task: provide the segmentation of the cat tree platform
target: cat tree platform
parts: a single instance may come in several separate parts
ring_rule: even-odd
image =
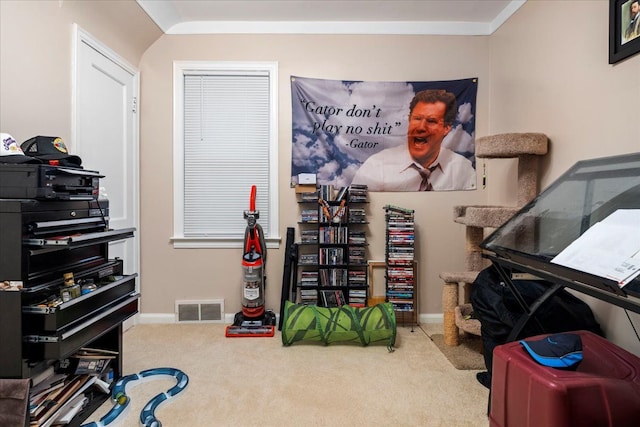
[[[482,227],[497,228],[503,224],[520,209],[516,207],[492,206],[481,206],[467,205],[465,206],[454,206],[454,222],[473,227]]]
[[[548,150],[548,138],[545,134],[539,133],[507,133],[497,135],[481,137],[476,140],[476,157],[493,159],[502,158],[518,158],[517,175],[517,206],[521,207],[536,197],[538,190],[538,162],[539,156],[545,155]]]
[[[469,303],[468,303],[457,306],[455,309],[455,322],[459,329],[471,334],[478,336],[481,336],[481,327],[480,322],[476,319],[468,318],[473,312],[473,306]]]
[[[489,136],[479,137],[476,141],[476,147],[475,156],[481,158],[515,158],[520,156],[529,155],[541,156],[546,154],[548,150],[548,137],[542,133],[506,133]]]

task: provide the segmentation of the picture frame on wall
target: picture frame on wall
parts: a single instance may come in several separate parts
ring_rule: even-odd
[[[613,64],[636,54],[640,51],[640,0],[610,0],[609,37],[609,64]]]

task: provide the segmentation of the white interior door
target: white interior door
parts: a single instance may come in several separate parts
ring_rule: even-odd
[[[110,243],[109,258],[123,258],[125,274],[139,272],[138,203],[139,194],[138,183],[138,122],[136,102],[138,93],[138,72],[127,64],[116,54],[79,29],[77,29],[76,48],[74,117],[75,121],[75,134],[73,138],[74,152],[80,156],[85,169],[98,171],[106,177],[100,179],[100,186],[105,188],[109,201],[110,228],[117,229],[136,227],[135,238]]]

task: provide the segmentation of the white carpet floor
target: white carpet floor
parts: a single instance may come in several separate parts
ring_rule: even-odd
[[[164,427],[257,426],[448,426],[486,426],[488,390],[475,380],[476,371],[455,369],[426,334],[441,333],[441,325],[425,325],[421,328],[399,327],[395,352],[389,352],[383,344],[366,347],[341,344],[326,346],[320,344],[300,343],[287,347],[282,346],[280,332],[269,338],[225,338],[223,324],[141,324],[130,329],[124,333],[124,375],[152,368],[169,367],[180,369],[189,376],[189,384],[184,391],[161,404],[155,414]],[[140,413],[144,406],[152,397],[173,387],[176,382],[172,377],[160,376],[129,384],[125,390],[132,400],[128,410],[109,426],[138,426]],[[109,400],[85,422],[98,421],[113,405]]]

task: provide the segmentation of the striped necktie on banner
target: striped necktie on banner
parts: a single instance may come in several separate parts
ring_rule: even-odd
[[[424,168],[420,168],[416,165],[414,164],[413,166],[418,172],[421,176],[422,180],[419,187],[419,191],[430,191],[434,190],[429,180],[430,174],[431,176],[432,170],[436,167],[430,168],[432,169]]]

